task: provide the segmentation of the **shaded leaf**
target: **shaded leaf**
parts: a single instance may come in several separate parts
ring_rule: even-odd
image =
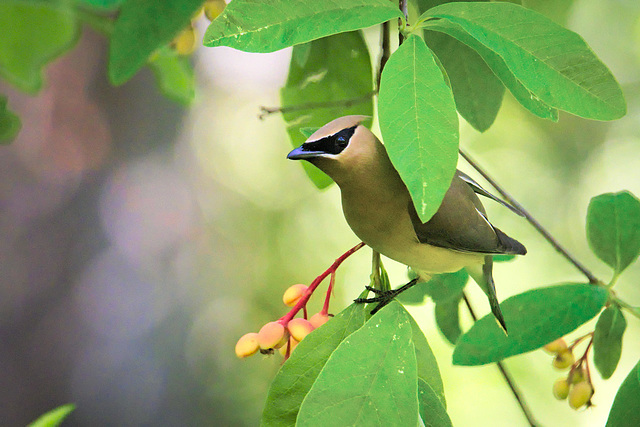
[[[436,323],[440,331],[447,340],[454,346],[462,333],[460,324],[459,309],[462,294],[459,294],[458,297],[436,303],[434,312]]]
[[[405,310],[411,324],[412,330],[412,339],[415,349],[417,364],[417,376],[428,384],[430,388],[436,395],[441,405],[446,408],[446,402],[443,385],[437,361],[432,351],[424,334],[419,326],[410,314]]]
[[[640,425],[640,361],[631,371],[621,385],[615,397],[606,425],[606,427],[621,427],[636,426]]]
[[[145,65],[153,52],[172,41],[184,28],[190,25],[191,19],[198,9],[202,6],[203,0],[166,0],[162,1],[150,0],[125,0],[121,6],[119,15],[114,25],[110,45],[108,69],[109,78],[112,84],[117,85],[123,84],[135,75],[137,71]]]
[[[420,282],[400,294],[396,299],[405,304],[412,304],[416,305],[424,303],[425,296],[430,296],[434,302],[438,302],[447,300],[458,297],[468,281],[469,275],[465,269],[462,269],[457,272],[451,273],[445,273],[434,275],[431,279],[426,282]]]
[[[155,76],[159,89],[166,97],[187,106],[192,103],[195,97],[195,77],[193,68],[188,58],[180,55],[168,48],[163,49],[149,61],[149,65]]]
[[[365,321],[364,310],[364,305],[354,303],[333,318],[323,326],[315,330],[299,343],[295,350],[281,368],[272,384],[267,397],[261,421],[261,426],[291,426],[295,425],[300,405],[330,356],[343,340],[363,325]]]
[[[302,404],[296,425],[303,426],[330,425],[334,426],[353,425],[399,425],[414,426],[418,423],[417,374],[416,357],[413,343],[411,339],[412,330],[409,318],[398,302],[392,302],[377,313],[361,328],[342,342],[329,359]]]
[[[74,15],[66,2],[59,1],[41,2],[29,2],[13,0],[0,1],[0,27],[2,31],[0,35],[0,76],[22,91],[33,94],[39,91],[43,84],[43,67],[51,61],[73,47],[79,38],[79,29]]]
[[[7,108],[7,97],[0,95],[0,144],[6,144],[12,141],[21,129],[21,121],[19,117]]]
[[[429,10],[422,16],[444,19],[459,25],[471,36],[503,58],[508,68],[533,95],[552,107],[566,111],[581,117],[599,120],[613,120],[626,115],[626,105],[620,86],[607,68],[596,56],[580,36],[564,28],[538,13],[514,4],[497,2],[488,3],[478,2],[474,3],[448,3]]]
[[[114,9],[124,2],[124,0],[74,0],[78,3],[85,4],[93,7],[105,9]]]
[[[361,29],[385,22],[402,16],[397,6],[386,0],[331,0],[312,2],[301,0],[235,0],[228,5],[223,13],[210,24],[204,36],[204,45],[209,47],[220,46],[228,46],[242,51],[263,53],[276,51],[291,46],[339,33]],[[336,56],[335,60],[345,60]]]
[[[606,308],[601,314],[597,322],[593,338],[593,356],[596,367],[604,379],[609,379],[614,372],[620,359],[622,346],[622,339],[627,323],[620,309],[613,305]]]
[[[64,420],[75,408],[75,404],[67,404],[56,408],[46,413],[41,416],[36,420],[29,424],[28,427],[55,427],[61,424]]]
[[[604,287],[587,284],[563,284],[550,287],[534,289],[508,298],[500,306],[510,330],[507,336],[500,328],[492,315],[487,315],[475,323],[472,328],[460,337],[453,354],[453,363],[457,365],[481,365],[499,361],[511,356],[524,353],[539,348],[548,343],[567,334],[597,315],[607,301],[608,293]]]
[[[451,427],[452,425],[451,421],[447,413],[445,408],[435,392],[422,378],[418,378],[418,395],[420,416],[423,422],[426,427]]]
[[[423,222],[427,222],[438,209],[450,184],[456,169],[458,153],[458,122],[453,96],[431,52],[421,38],[412,35],[392,54],[386,65],[382,74],[379,96],[379,122],[386,149],[392,162],[409,190],[418,215]]]
[[[591,199],[587,213],[587,239],[592,250],[600,259],[614,269],[616,275],[621,273],[625,269],[637,258],[640,251],[640,201],[631,193],[627,191],[616,193],[608,193],[597,196]]]
[[[361,33],[357,31],[332,36],[294,47],[287,81],[280,93],[282,107],[324,102],[330,103],[337,101],[360,98],[360,102],[347,106],[334,104],[319,108],[292,111],[283,113],[283,117],[287,123],[287,131],[293,147],[301,145],[307,138],[300,133],[303,128],[318,128],[339,117],[354,114],[373,116],[373,100],[371,94],[373,86],[372,70],[368,50]],[[333,182],[329,177],[308,162],[301,162],[310,178],[318,188],[325,188]],[[335,58],[348,58],[348,60],[335,60]]]

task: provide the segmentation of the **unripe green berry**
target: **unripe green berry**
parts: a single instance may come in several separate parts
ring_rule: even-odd
[[[319,313],[314,314],[309,320],[310,322],[314,327],[314,328],[318,328],[326,323],[329,319],[330,318],[328,314]]]
[[[551,354],[557,354],[565,351],[568,350],[568,346],[563,338],[560,338],[544,346],[543,349],[547,352]]]
[[[562,400],[566,399],[569,394],[570,386],[566,378],[561,378],[554,383],[553,388],[553,394],[558,400]]]
[[[584,368],[580,367],[580,368],[575,369],[571,376],[571,382],[572,384],[576,384],[582,382],[586,380],[587,376],[586,372]]]
[[[589,402],[593,394],[593,388],[588,381],[583,381],[576,384],[571,388],[568,399],[570,407],[577,410]]]
[[[291,307],[296,305],[300,299],[304,296],[305,292],[308,290],[308,286],[301,284],[297,284],[291,286],[287,289],[283,295],[283,300],[284,304]]]
[[[212,22],[219,14],[220,15],[226,6],[226,2],[223,0],[207,0],[204,5],[204,12],[206,17]]]
[[[182,31],[171,43],[172,46],[179,55],[190,55],[195,50],[196,46],[196,37],[195,28],[191,25],[190,25]]]
[[[557,354],[552,363],[555,368],[560,369],[566,369],[573,365],[575,359],[573,354],[570,350],[566,350]]]
[[[288,322],[287,328],[292,336],[295,340],[300,341],[306,337],[309,333],[313,331],[314,327],[308,320],[301,318],[295,318]]]
[[[286,343],[289,337],[289,333],[281,323],[277,322],[269,322],[261,328],[258,334],[258,341],[259,345],[262,350],[268,350],[281,347]]]
[[[258,334],[254,332],[243,335],[236,344],[235,349],[236,356],[240,358],[245,358],[250,356],[254,354],[258,351],[260,347],[258,343]]]

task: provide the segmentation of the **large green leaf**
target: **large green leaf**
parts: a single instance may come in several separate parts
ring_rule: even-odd
[[[492,315],[487,315],[474,324],[472,328],[460,337],[453,354],[453,363],[457,365],[481,365],[498,361],[514,355],[521,354],[539,348],[548,343],[567,334],[595,316],[606,303],[608,294],[604,287],[587,284],[564,284],[555,286],[531,290],[506,299],[500,306],[510,330],[507,336]]]
[[[75,404],[67,404],[56,408],[46,413],[41,416],[36,420],[29,424],[28,427],[55,427],[61,424],[64,420],[75,408]]]
[[[449,35],[437,32],[426,32],[425,37],[427,44],[441,62],[446,71],[449,78],[457,109],[463,118],[477,130],[483,132],[489,128],[494,121],[500,108],[505,89],[503,85],[486,63],[474,50]]]
[[[623,427],[636,426],[640,425],[640,361],[630,372],[620,387],[615,397],[606,425],[606,427]]]
[[[306,140],[301,131],[305,128],[318,128],[339,117],[352,114],[373,116],[373,100],[371,95],[373,88],[373,79],[369,52],[360,31],[354,31],[331,36],[294,47],[287,81],[280,93],[282,106],[287,107],[318,103],[328,103],[323,106],[316,106],[308,109],[285,112],[283,116],[287,124],[287,131],[293,146],[297,147]],[[301,162],[309,176],[318,188],[323,188],[332,183],[331,179],[318,169],[307,162]],[[356,99],[360,101],[349,106],[333,103],[337,101]]]
[[[415,426],[418,421],[418,395],[416,356],[412,339],[412,330],[409,318],[398,302],[392,302],[377,313],[360,329],[352,334],[342,342],[328,360],[314,384],[302,403],[296,425],[301,426],[329,425],[334,426],[378,425],[385,426],[392,425]]]
[[[195,97],[195,77],[193,68],[188,58],[178,54],[168,47],[166,47],[158,52],[149,62],[149,66],[155,75],[156,81],[161,92],[167,97],[184,105],[188,105],[192,103]]]
[[[616,193],[607,193],[592,198],[588,208],[587,217],[587,239],[592,250],[599,258],[613,268],[616,274],[619,274],[635,260],[640,252],[640,201],[631,193],[627,191]]]
[[[460,324],[459,309],[462,298],[462,292],[457,297],[445,301],[437,302],[434,311],[436,324],[442,334],[451,344],[455,345],[462,333]]]
[[[418,378],[418,393],[420,417],[426,427],[451,427],[452,425],[451,421],[447,413],[445,408],[435,392],[422,378]]]
[[[203,0],[125,0],[121,7],[119,16],[114,25],[111,39],[108,68],[109,78],[112,84],[119,85],[124,83],[146,64],[151,54],[159,48],[167,44],[189,24],[192,17],[203,4]]]
[[[598,120],[614,120],[626,114],[626,104],[620,87],[605,65],[599,60],[580,36],[564,28],[538,13],[510,3],[493,2],[461,3],[456,2],[435,7],[426,12],[421,18],[438,18],[452,22],[462,27],[464,31],[501,57],[514,75],[533,95],[552,107],[567,111],[578,116]]]
[[[227,46],[244,51],[264,53],[274,51],[334,34],[365,28],[402,16],[397,6],[387,0],[328,0],[322,1],[290,0],[235,0],[228,5],[223,13],[211,23],[205,34],[204,46]],[[348,58],[332,58],[336,61],[348,61]]]
[[[450,184],[456,169],[458,153],[458,122],[453,95],[444,78],[431,52],[421,38],[411,35],[390,57],[382,74],[379,96],[379,122],[386,149],[393,164],[408,188],[420,219],[424,222],[428,221],[438,209]]]
[[[320,328],[316,329],[302,341],[284,364],[273,381],[266,400],[261,422],[261,426],[291,426],[295,425],[300,405],[327,361],[329,357],[343,340],[363,325],[365,321],[364,305],[354,303],[333,318]]]
[[[468,281],[469,275],[465,269],[462,269],[457,272],[451,273],[445,273],[434,275],[431,279],[426,282],[420,282],[400,294],[396,299],[404,304],[411,304],[415,305],[424,303],[425,296],[430,296],[434,302],[444,301],[458,297]]]
[[[43,67],[48,63],[72,47],[77,41],[79,34],[79,29],[75,17],[66,2],[59,1],[39,2],[29,2],[17,0],[5,0],[0,3],[0,65],[0,76],[21,90],[30,93],[37,93],[43,86]]]
[[[418,378],[426,382],[438,398],[442,406],[446,408],[446,402],[443,385],[438,366],[437,361],[432,351],[424,334],[419,326],[408,312],[403,308],[410,321],[412,329],[412,338],[415,348],[417,364],[417,372]]]
[[[622,340],[627,324],[622,312],[618,307],[613,305],[606,308],[601,314],[597,322],[593,338],[593,352],[594,362],[598,370],[604,379],[609,379],[617,367],[621,354],[622,344]]]
[[[0,95],[0,144],[6,144],[12,141],[20,130],[21,128],[21,122],[19,117],[7,108],[7,97]]]
[[[124,2],[124,0],[74,0],[78,3],[85,4],[93,7],[105,9],[114,9]]]

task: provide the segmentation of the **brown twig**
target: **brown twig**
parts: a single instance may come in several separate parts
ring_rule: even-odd
[[[287,113],[297,111],[312,110],[322,108],[335,107],[340,106],[347,108],[367,101],[378,92],[376,91],[372,91],[361,96],[354,98],[340,100],[319,102],[312,102],[303,104],[278,107],[270,107],[260,106],[261,113],[257,117],[262,120],[269,115],[276,113]]]

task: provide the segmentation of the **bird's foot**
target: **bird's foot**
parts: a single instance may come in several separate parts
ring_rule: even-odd
[[[382,290],[374,288],[370,286],[366,286],[365,288],[373,293],[377,296],[370,298],[358,298],[353,301],[359,303],[378,303],[372,310],[370,314],[373,315],[385,306],[391,302],[394,298],[414,285],[418,282],[418,278],[412,280],[406,284],[397,289],[391,290]]]

